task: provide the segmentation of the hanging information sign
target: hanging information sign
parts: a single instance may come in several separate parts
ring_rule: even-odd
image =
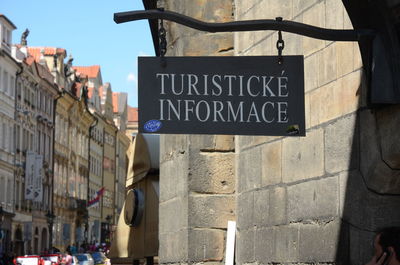
[[[304,61],[303,56],[283,56],[283,63],[279,64],[277,56],[254,56],[248,57],[235,57],[139,57],[138,61],[139,119],[139,132],[144,133],[171,134],[214,134],[239,135],[305,136],[304,81]]]

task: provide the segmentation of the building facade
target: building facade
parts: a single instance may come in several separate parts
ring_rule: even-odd
[[[130,140],[125,136],[126,110],[127,94],[118,95],[118,106],[114,115],[112,91],[109,82],[103,88],[100,66],[82,67],[72,67],[72,56],[67,59],[66,49],[51,47],[31,47],[27,45],[28,29],[22,34],[20,44],[12,45],[12,33],[17,27],[5,16],[0,13],[0,202],[0,257],[5,253],[18,255],[39,254],[48,250],[53,246],[64,251],[68,245],[79,245],[86,243],[109,242],[113,226],[121,211],[125,193],[124,186],[127,166],[126,151]],[[93,206],[89,203],[98,196],[101,201]]]
[[[304,55],[306,137],[161,135],[160,173],[160,216],[159,220],[160,264],[224,263],[227,220],[235,220],[237,225],[236,234],[235,263],[243,264],[364,264],[370,259],[374,234],[379,227],[400,225],[400,215],[394,211],[399,205],[398,167],[400,142],[393,133],[398,129],[399,105],[374,105],[370,103],[371,87],[367,83],[368,66],[363,64],[359,43],[326,41],[283,32],[285,44],[284,55]],[[324,28],[353,29],[353,23],[359,23],[367,12],[349,15],[350,6],[361,1],[294,1],[205,1],[179,2],[166,0],[157,2],[159,6],[206,22],[222,22],[259,19],[274,19],[278,17]],[[207,33],[190,29],[175,23],[164,22],[167,32],[168,56],[233,56],[278,55],[276,45],[278,33],[270,31],[263,31],[232,33]],[[367,5],[378,13],[391,3],[394,15],[399,8],[391,1],[370,1]],[[383,20],[389,24],[398,21],[389,14]],[[397,40],[397,32],[393,31],[391,40]],[[144,1],[148,6],[156,1]],[[382,32],[386,29],[382,26],[376,30]]]
[[[105,123],[99,112],[94,112],[93,114],[96,119],[95,124],[91,129],[90,146],[90,164],[89,187],[89,201],[94,200],[89,208],[89,238],[91,242],[96,243],[101,243],[101,233],[100,229],[101,219],[101,211],[100,196],[98,192],[102,193],[103,185],[103,167],[102,165],[104,149],[104,141],[103,136]]]
[[[90,128],[89,153],[90,151],[89,172],[88,215],[88,241],[91,243],[100,243],[101,227],[101,212],[100,197],[102,197],[103,191],[103,168],[102,164],[104,151],[104,140],[103,138],[105,123],[104,119],[101,114],[101,99],[99,93],[99,89],[103,85],[102,80],[100,66],[96,65],[91,66],[74,66],[73,68],[79,76],[85,76],[88,80],[88,107],[95,119],[94,123]]]
[[[127,112],[127,123],[126,134],[131,141],[133,141],[134,136],[137,134],[138,130],[138,108],[135,108],[128,105]]]
[[[127,153],[130,143],[130,138],[126,135],[127,121],[127,108],[128,110],[127,100],[128,96],[127,93],[117,93],[113,92],[113,106],[114,122],[118,129],[116,136],[116,175],[114,199],[114,224],[117,224],[123,208],[126,193],[125,189],[125,185],[127,176],[128,160]]]
[[[2,235],[0,241],[0,256],[10,250],[12,235],[12,219],[15,214],[15,201],[13,200],[14,180],[14,176],[15,168],[14,163],[15,155],[14,136],[15,120],[14,116],[15,104],[15,90],[17,75],[21,73],[21,66],[12,56],[12,33],[16,28],[14,24],[5,16],[0,13],[0,103],[0,182],[0,229]]]

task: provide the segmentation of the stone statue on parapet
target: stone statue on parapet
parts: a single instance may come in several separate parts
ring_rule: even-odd
[[[70,53],[69,58],[67,62],[64,67],[64,72],[66,77],[68,77],[74,73],[74,71],[72,67],[73,58],[71,54]]]
[[[27,38],[29,34],[29,32],[30,32],[28,28],[22,33],[21,38],[21,42],[19,43],[23,46],[27,46]]]

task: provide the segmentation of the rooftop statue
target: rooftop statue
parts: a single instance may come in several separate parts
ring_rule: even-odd
[[[23,46],[27,46],[27,38],[29,34],[30,30],[29,32],[29,29],[27,29],[22,33],[21,40],[20,44]]]

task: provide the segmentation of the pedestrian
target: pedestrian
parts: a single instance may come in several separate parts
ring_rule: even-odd
[[[388,227],[379,230],[376,235],[374,239],[374,255],[370,261],[365,265],[400,265],[400,227]]]
[[[72,254],[70,250],[67,250],[67,254],[64,259],[64,264],[67,265],[71,265],[72,263],[72,259],[73,259],[71,254]]]

